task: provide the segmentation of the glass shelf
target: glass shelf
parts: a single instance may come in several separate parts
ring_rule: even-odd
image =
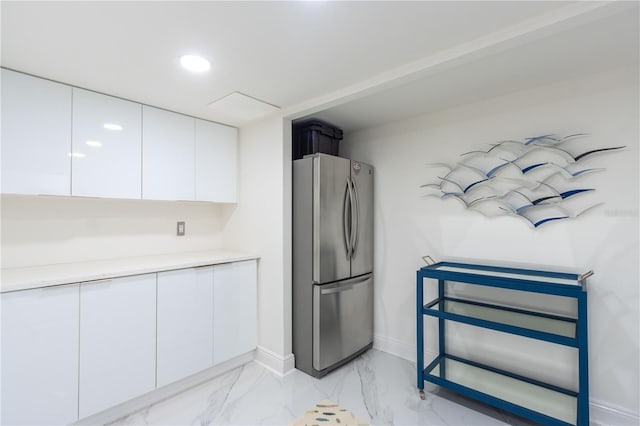
[[[526,336],[555,342],[571,346],[576,346],[576,321],[573,319],[499,306],[476,302],[450,298],[446,298],[443,300],[437,299],[424,307],[424,314],[440,317],[446,319]],[[534,331],[531,335],[527,330]]]
[[[423,379],[449,388],[448,384],[458,385],[507,402],[574,426],[577,418],[577,393],[559,389],[557,390],[516,377],[473,363],[474,365],[447,357],[439,358],[430,371],[425,370]]]
[[[590,271],[582,274],[550,271],[515,268],[451,262],[440,262],[428,266],[422,267],[420,271],[422,277],[435,279],[443,281],[457,282],[480,285],[569,297],[576,297],[580,293],[586,291],[586,278],[594,273]]]
[[[455,266],[441,265],[433,268],[442,271],[463,273],[470,273],[472,274],[515,279],[524,280],[536,281],[569,285],[574,285],[579,286],[580,284],[577,278],[567,278],[559,277],[541,276],[519,273],[515,270],[512,272],[502,272],[493,270],[471,269],[461,266]]]

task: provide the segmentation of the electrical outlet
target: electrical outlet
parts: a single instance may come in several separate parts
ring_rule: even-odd
[[[183,221],[178,221],[177,224],[177,236],[184,236],[185,234],[185,222]]]

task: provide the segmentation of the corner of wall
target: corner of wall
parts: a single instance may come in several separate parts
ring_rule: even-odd
[[[252,252],[260,256],[258,279],[258,344],[257,361],[281,375],[292,369],[291,352],[291,305],[290,274],[291,196],[290,192],[291,178],[290,162],[291,148],[287,142],[290,138],[290,121],[279,115],[273,115],[239,128],[239,183],[240,199],[223,232],[223,244],[229,248]]]

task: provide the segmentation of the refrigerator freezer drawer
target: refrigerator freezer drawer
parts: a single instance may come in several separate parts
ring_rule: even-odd
[[[363,276],[327,285],[314,285],[313,300],[313,369],[322,370],[340,361],[371,343],[373,339],[373,277],[371,273]]]

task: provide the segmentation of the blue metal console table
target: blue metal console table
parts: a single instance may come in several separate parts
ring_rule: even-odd
[[[594,273],[577,274],[451,262],[439,262],[417,270],[417,387],[424,400],[424,380],[546,425],[572,425],[585,426],[589,424],[587,312],[586,278]],[[454,321],[576,348],[578,364],[578,392],[569,390],[446,353],[445,321]],[[444,293],[446,281],[567,297],[577,299],[577,312],[575,317],[566,317],[470,300],[449,297]],[[423,314],[438,318],[439,332],[439,354],[425,369],[423,347],[424,343]],[[438,298],[425,304],[423,299],[425,278],[435,279],[438,283]]]

